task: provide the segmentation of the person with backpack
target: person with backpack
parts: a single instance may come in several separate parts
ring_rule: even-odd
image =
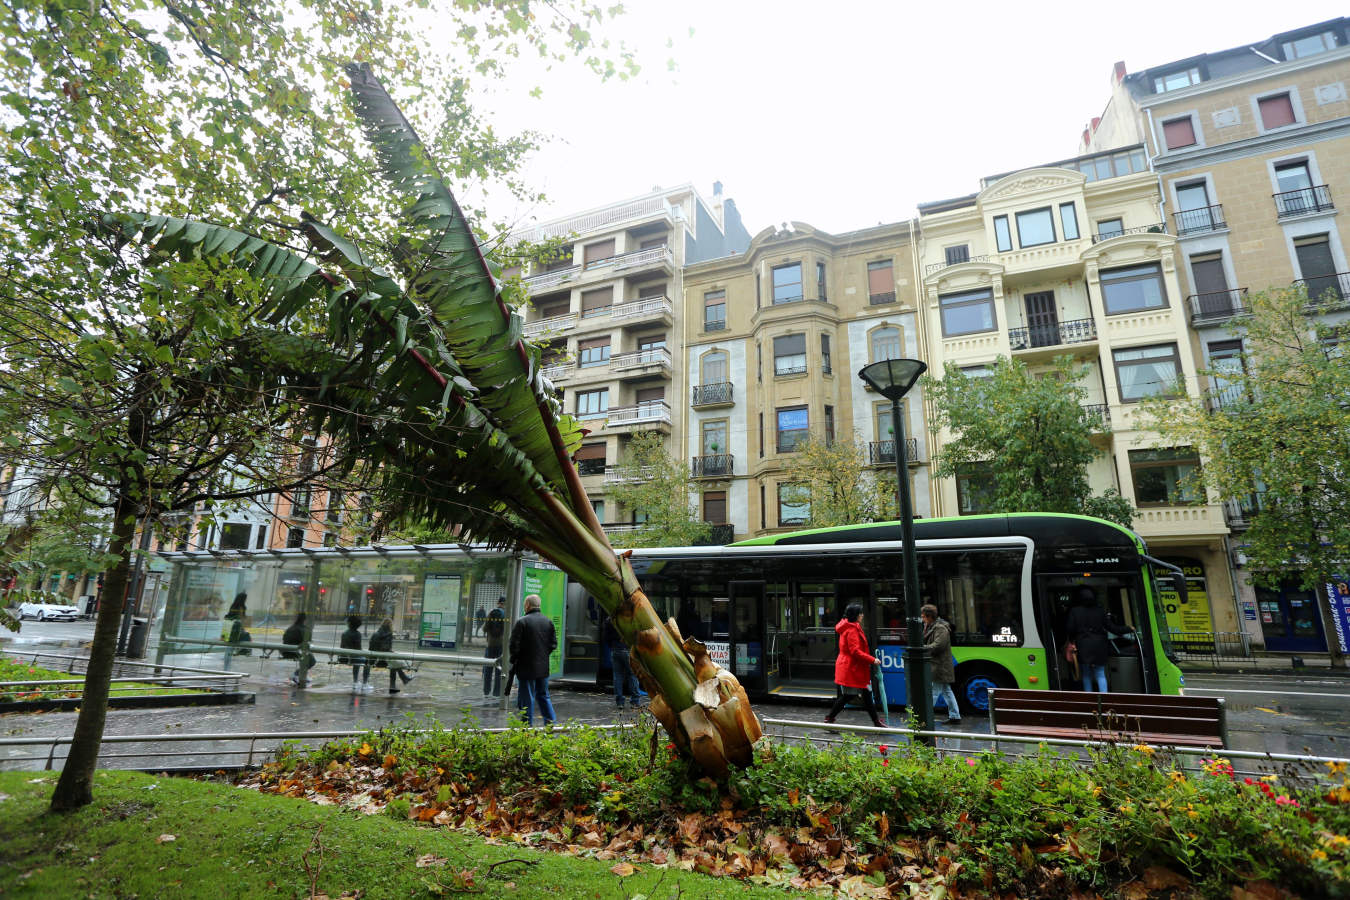
[[[376,659],[373,665],[377,668],[389,668],[389,694],[401,692],[395,678],[401,678],[404,685],[410,682],[413,676],[404,671],[407,665],[403,660],[393,659]],[[369,650],[377,652],[390,653],[393,649],[393,639],[392,622],[391,618],[385,618],[377,632],[369,639]]]
[[[354,693],[360,691],[367,692],[371,690],[369,683],[370,667],[369,659],[364,657],[340,657],[338,663],[352,665],[352,689]],[[344,649],[351,649],[360,650],[362,646],[362,637],[361,633],[362,621],[361,617],[357,615],[350,615],[347,620],[348,626],[340,637],[339,646]]]
[[[484,653],[484,657],[493,661],[491,665],[483,666],[483,696],[488,697],[501,694],[501,670],[499,660],[502,655],[506,618],[506,599],[503,595],[497,602],[496,607],[487,613],[482,630],[487,642]]]
[[[1083,586],[1077,592],[1077,606],[1070,610],[1066,623],[1066,639],[1073,647],[1080,670],[1083,691],[1107,693],[1109,689],[1106,669],[1111,650],[1109,635],[1128,631],[1117,624],[1109,613],[1098,604],[1095,591],[1091,587]]]
[[[303,611],[298,613],[294,622],[283,632],[282,643],[298,647],[294,650],[283,650],[280,654],[282,658],[301,660],[301,655],[298,646],[309,641],[312,631],[307,622],[307,615]],[[310,652],[303,666],[298,663],[295,671],[290,677],[291,682],[303,688],[306,684],[308,679],[302,679],[302,669],[306,672],[317,663],[317,658]]]
[[[247,592],[238,592],[224,618],[227,625],[224,631],[223,639],[232,644],[251,643],[251,635],[244,629],[244,620],[246,613]],[[231,650],[231,653],[243,656],[251,655],[251,649],[246,647]]]

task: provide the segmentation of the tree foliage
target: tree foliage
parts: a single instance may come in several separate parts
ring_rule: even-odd
[[[866,449],[856,434],[847,440],[837,439],[828,441],[814,434],[798,447],[787,463],[784,478],[791,483],[783,497],[790,502],[809,504],[808,525],[816,528],[890,520],[897,516],[895,471],[893,463],[880,471],[872,468],[866,463]]]
[[[671,455],[662,436],[654,431],[636,434],[628,445],[626,457],[617,466],[617,480],[606,489],[610,499],[628,509],[642,514],[644,519],[635,531],[613,535],[612,542],[619,547],[689,546],[706,538],[710,532],[710,525],[700,520],[696,498],[699,486],[691,477],[689,466],[683,459]]]
[[[988,476],[982,484],[990,512],[1062,512],[1096,516],[1130,526],[1134,513],[1128,502],[1113,488],[1094,495],[1088,479],[1088,465],[1104,453],[1090,439],[1099,421],[1082,406],[1089,395],[1081,383],[1090,370],[1061,355],[1045,373],[1033,373],[1023,362],[1000,357],[988,376],[969,376],[949,362],[941,379],[925,378],[925,389],[934,407],[934,430],[949,429],[954,439],[944,442],[934,459],[934,476],[948,479],[975,470]]]
[[[1243,365],[1201,371],[1210,380],[1206,395],[1195,401],[1153,401],[1146,406],[1154,428],[1175,444],[1193,446],[1202,457],[1201,479],[1222,498],[1242,503],[1252,514],[1250,527],[1238,537],[1254,582],[1271,588],[1292,580],[1321,597],[1325,624],[1331,624],[1323,585],[1334,576],[1346,574],[1350,552],[1350,394],[1350,368],[1345,355],[1345,324],[1333,322],[1334,306],[1310,302],[1304,288],[1271,289],[1250,297],[1251,315],[1235,323],[1233,333],[1244,340]],[[1332,628],[1326,629],[1334,656],[1340,657]]]

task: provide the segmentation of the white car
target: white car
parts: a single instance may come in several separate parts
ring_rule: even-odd
[[[30,602],[20,604],[19,611],[20,619],[34,618],[40,621],[58,620],[73,621],[79,617],[79,610],[73,606],[50,603]]]

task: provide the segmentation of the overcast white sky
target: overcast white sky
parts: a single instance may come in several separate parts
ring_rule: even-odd
[[[637,48],[645,70],[631,83],[602,83],[579,66],[500,84],[491,102],[502,127],[533,127],[554,137],[526,170],[529,180],[548,195],[549,204],[538,209],[502,208],[493,212],[518,224],[565,215],[665,186],[691,182],[709,197],[713,180],[721,180],[752,234],[768,225],[794,219],[836,233],[910,217],[917,203],[971,193],[980,177],[1073,156],[1082,127],[1106,105],[1113,62],[1124,60],[1130,72],[1204,52],[1223,50],[1346,13],[1343,3],[1309,0],[1272,7],[1252,0],[1174,0],[1163,5],[1096,2],[907,2],[896,0],[628,0],[628,13],[609,29]],[[527,91],[542,79],[543,98],[530,99]],[[666,71],[669,55],[679,68]]]

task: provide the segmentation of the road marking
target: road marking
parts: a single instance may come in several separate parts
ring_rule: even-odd
[[[1188,686],[1186,690],[1187,695],[1197,692],[1222,694],[1237,693],[1276,695],[1283,697],[1327,697],[1345,699],[1346,693],[1289,692],[1273,690],[1227,689],[1221,690],[1215,689],[1193,688]]]

